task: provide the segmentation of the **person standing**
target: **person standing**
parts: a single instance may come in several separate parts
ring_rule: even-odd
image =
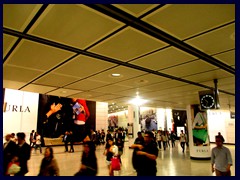
[[[74,153],[72,152],[74,152],[74,147],[73,146],[74,142],[73,133],[74,132],[70,131],[68,137],[68,139],[70,143],[70,152]]]
[[[7,171],[8,169],[8,165],[11,161],[15,155],[16,154],[16,150],[17,146],[16,143],[11,140],[11,134],[7,134],[5,137],[6,142],[4,143],[3,154],[3,175],[8,175]]]
[[[232,157],[230,151],[227,147],[223,146],[223,142],[224,140],[222,136],[217,135],[215,138],[216,147],[213,148],[211,152],[211,158],[212,172],[214,172],[215,170],[216,176],[231,176],[231,171],[230,169],[232,165]]]
[[[59,176],[59,170],[57,162],[55,158],[54,159],[53,151],[52,147],[48,147],[45,149],[44,158],[42,160],[38,176]]]
[[[69,135],[68,131],[66,131],[64,136],[63,137],[63,141],[65,145],[65,152],[68,152],[68,145],[69,139],[68,135]]]
[[[29,144],[27,142],[26,144],[25,138],[26,134],[22,132],[18,132],[20,133],[17,133],[17,142],[18,142],[16,150],[16,156],[18,159],[19,164],[21,168],[19,172],[14,175],[17,176],[24,176],[28,171],[28,167],[27,163],[30,158],[31,154],[31,148]]]
[[[183,131],[184,130],[181,130],[180,139],[179,138],[180,145],[182,149],[183,154],[185,150],[186,136]]]
[[[172,148],[176,146],[175,145],[176,135],[174,131],[172,131],[170,135],[171,142],[172,144]]]
[[[41,142],[41,136],[37,131],[36,134],[36,140],[35,151],[35,153],[38,148],[40,149],[40,153],[42,153]]]
[[[33,147],[34,143],[34,134],[35,130],[32,130],[30,134],[29,141],[31,147]]]
[[[130,147],[134,149],[132,156],[132,163],[133,167],[137,172],[138,166],[139,166],[141,162],[139,160],[137,156],[138,146],[134,146],[137,145],[142,145],[143,147],[144,143],[144,137],[142,136],[142,132],[139,131],[137,134],[138,137],[135,139],[134,144]]]
[[[156,135],[156,139],[159,147],[159,150],[161,150],[161,143],[162,139],[161,136],[161,132],[162,131],[158,130]]]
[[[138,148],[139,149],[136,154],[137,154],[137,157],[141,163],[138,165],[137,172],[137,176],[156,176],[157,170],[156,166],[157,166],[156,160],[158,155],[158,150],[157,145],[154,141],[154,137],[152,132],[146,131],[144,137],[144,145],[135,144],[130,147],[134,148]]]
[[[107,131],[106,137],[106,141],[107,143],[109,139],[112,139],[112,135],[108,129]]]
[[[163,131],[161,136],[163,144],[164,152],[166,150],[167,142],[166,131]]]

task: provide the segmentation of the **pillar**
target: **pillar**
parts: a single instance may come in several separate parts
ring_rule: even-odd
[[[207,112],[205,111],[200,111],[198,108],[199,105],[188,105],[187,108],[187,119],[189,138],[189,143],[190,155],[191,159],[201,159],[199,160],[205,159],[207,160],[211,158],[210,144],[208,130],[208,125]],[[200,128],[200,127],[204,129],[198,129],[198,130],[195,128]],[[202,127],[206,127],[205,129]]]

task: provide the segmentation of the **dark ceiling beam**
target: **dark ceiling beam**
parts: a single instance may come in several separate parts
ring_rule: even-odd
[[[127,67],[135,69],[149,73],[175,80],[189,84],[195,85],[201,87],[208,89],[214,90],[214,88],[209,86],[208,86],[198,83],[184,79],[166,74],[156,71],[143,67],[132,64],[115,59],[104,56],[94,53],[83,50],[73,47],[59,43],[42,38],[35,36],[23,33],[18,31],[3,27],[3,33],[14,36],[32,41],[61,49],[80,54],[94,58],[108,62],[109,62]],[[228,92],[220,90],[218,91],[223,92],[226,94],[227,94],[235,96],[235,94]]]
[[[100,12],[111,17],[128,25],[149,35],[169,44],[188,53],[197,57],[201,59],[230,73],[235,75],[235,69],[228,65],[209,55],[205,53],[174,37],[155,27],[139,19],[112,5],[108,4],[87,4],[85,5]]]

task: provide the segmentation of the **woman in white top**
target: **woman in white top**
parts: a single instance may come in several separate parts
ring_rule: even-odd
[[[114,142],[112,138],[109,138],[107,142],[106,147],[104,153],[105,156],[106,154],[106,160],[109,170],[109,174],[110,176],[114,176],[113,170],[111,165],[111,161],[112,157],[115,157],[113,156],[117,157],[118,155],[118,148],[115,144],[114,146]]]

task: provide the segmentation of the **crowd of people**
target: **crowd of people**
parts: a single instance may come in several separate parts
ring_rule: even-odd
[[[109,172],[109,176],[114,176],[114,170],[120,170],[122,162],[121,157],[124,151],[125,137],[124,132],[120,128],[113,132],[108,131],[105,135],[104,130],[98,131],[91,129],[84,139],[83,142],[83,152],[81,158],[81,164],[78,172],[75,173],[74,176],[96,176],[98,172],[98,166],[96,154],[96,147],[100,145],[105,145],[103,154],[105,157]],[[160,149],[166,150],[166,148],[175,147],[175,140],[178,138],[174,132],[163,131],[157,130],[159,131],[154,131],[138,132],[134,143],[129,147],[133,149],[132,162],[133,167],[136,171],[138,176],[156,176],[157,172],[157,162],[156,160]],[[14,133],[5,136],[3,165],[4,175],[8,176],[12,175],[17,176],[23,176],[28,173],[28,167],[27,163],[31,156],[31,149],[40,149],[40,153],[42,153],[41,142],[41,135],[33,130],[30,135],[29,139],[30,143],[28,144],[25,139],[26,137],[25,133],[21,132],[17,133],[17,139]],[[230,176],[231,174],[230,168],[232,164],[232,158],[229,149],[223,145],[224,140],[223,135],[219,134],[215,137],[216,143],[216,147],[212,149],[211,158],[212,172],[216,172],[216,176]],[[60,174],[59,167],[57,161],[54,157],[53,147],[46,147],[45,149],[44,156],[41,162],[38,176],[59,176]],[[65,145],[65,152],[68,152],[68,144],[70,141],[70,152],[74,152],[72,137],[72,132],[64,132],[63,141]],[[187,137],[182,130],[181,132],[179,141],[184,153],[185,144],[187,143]]]

